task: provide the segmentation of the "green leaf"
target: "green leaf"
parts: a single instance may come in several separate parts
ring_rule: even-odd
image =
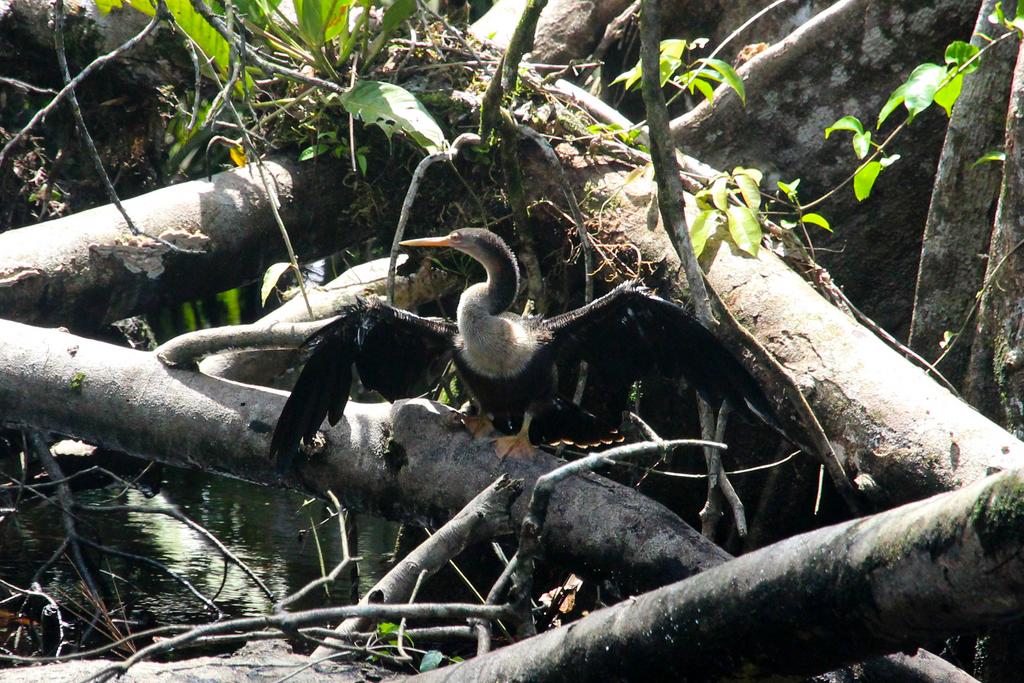
[[[227,78],[229,65],[230,47],[228,43],[192,6],[189,0],[166,0],[166,5],[176,23],[181,29],[195,44],[206,57],[213,60],[222,78]],[[97,8],[104,14],[127,5],[151,17],[155,15],[156,3],[152,0],[97,0]],[[243,77],[247,86],[251,89],[254,84],[250,75],[246,72]]]
[[[833,124],[825,129],[824,134],[827,140],[834,131],[850,131],[856,134],[862,134],[864,130],[862,125],[858,118],[853,116],[848,115],[842,117]]]
[[[717,208],[724,211],[728,208],[728,179],[723,176],[716,179],[712,184],[711,189],[712,201]]]
[[[714,87],[703,78],[695,77],[688,82],[691,94],[693,94],[694,88],[700,91],[707,101],[713,102],[714,98]]]
[[[944,60],[946,64],[954,65],[958,68],[962,67],[980,52],[980,48],[967,42],[957,40],[950,43],[945,52]],[[980,65],[978,60],[975,60],[960,73],[966,74],[975,71]]]
[[[798,178],[788,183],[781,181],[777,181],[777,185],[786,195],[791,201],[795,201],[796,199],[798,187],[800,183],[800,179]]]
[[[429,650],[424,655],[421,661],[419,669],[420,672],[425,672],[433,670],[439,666],[443,659],[442,653],[436,650]]]
[[[883,167],[878,161],[871,161],[859,170],[854,177],[854,189],[855,195],[858,201],[862,201],[870,196],[874,184]]]
[[[996,150],[997,151],[991,151],[981,156],[972,164],[972,168],[984,163],[993,162],[1005,162],[1005,152]]]
[[[864,132],[855,134],[852,139],[853,148],[858,159],[863,159],[867,156],[871,149],[871,131],[866,131]]]
[[[964,75],[961,73],[956,75],[936,92],[934,96],[934,101],[946,112],[947,117],[951,116],[951,112],[953,105],[956,101],[961,93]]]
[[[732,66],[721,60],[717,59],[701,58],[698,62],[718,72],[729,86],[737,93],[742,102],[745,106],[745,88],[742,80]]]
[[[943,84],[948,72],[945,66],[929,63],[917,66],[906,81],[906,89],[904,93],[904,105],[907,109],[911,119],[931,105],[936,93]]]
[[[386,636],[398,631],[400,625],[390,622],[382,622],[378,624],[377,629],[378,634],[382,636]]]
[[[713,210],[705,210],[698,213],[690,227],[690,233],[691,241],[695,255],[699,257],[705,248],[708,237],[717,229],[717,226],[723,217],[721,211]]]
[[[327,144],[319,143],[317,145],[308,147],[302,150],[298,156],[299,161],[306,161],[314,158],[328,151],[329,147]]]
[[[292,0],[298,22],[300,32],[310,46],[319,48],[328,40],[339,34],[344,27],[347,20],[348,8],[353,0]]]
[[[876,126],[876,129],[880,128],[889,115],[899,106],[904,103],[907,84],[905,83],[894,90],[880,112]]]
[[[761,194],[757,183],[750,175],[744,174],[736,174],[734,178],[746,206],[755,211],[760,208],[761,200]]]
[[[235,4],[241,14],[245,15],[252,22],[261,27],[266,27],[279,4],[281,0],[235,0]]]
[[[265,272],[261,286],[261,305],[265,305],[270,294],[275,288],[282,275],[290,269],[290,263],[286,262],[279,262],[271,265]]]
[[[801,219],[804,223],[808,223],[819,226],[827,231],[832,232],[830,225],[826,218],[817,213],[802,214]]]
[[[738,166],[734,168],[732,172],[734,176],[742,175],[747,176],[750,178],[759,186],[763,179],[763,174],[758,168],[747,168]]]
[[[740,249],[756,257],[759,248],[762,235],[761,228],[755,213],[745,206],[734,206],[727,209],[729,231],[733,240]]]
[[[389,138],[396,130],[407,134],[429,153],[439,152],[446,142],[444,135],[437,123],[414,95],[401,87],[393,84],[366,80],[361,80],[350,90],[339,98],[347,111],[369,124],[375,124],[381,128]]]
[[[639,81],[642,76],[642,71],[640,62],[639,61],[630,69],[622,73],[610,83],[613,84],[620,82],[624,82],[624,90],[630,90]]]
[[[661,56],[677,60],[681,60],[683,54],[687,48],[688,42],[683,39],[667,39],[660,42],[660,52]]]
[[[1006,25],[1006,20],[1004,12],[1002,8],[1002,3],[997,1],[993,12],[989,15],[988,20],[991,23],[997,25]]]
[[[386,36],[390,35],[399,25],[413,15],[416,9],[416,0],[395,0],[391,6],[386,10],[381,21],[379,32]]]

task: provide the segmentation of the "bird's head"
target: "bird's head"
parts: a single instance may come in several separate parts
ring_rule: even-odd
[[[496,243],[505,246],[503,241],[496,235],[488,230],[472,228],[465,228],[450,232],[447,236],[415,239],[402,241],[400,245],[410,247],[449,247],[461,251],[482,262],[486,259],[486,254],[490,252]]]

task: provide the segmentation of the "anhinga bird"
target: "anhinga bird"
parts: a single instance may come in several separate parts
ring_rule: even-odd
[[[340,419],[349,396],[354,363],[364,385],[392,401],[426,390],[452,359],[479,417],[488,420],[506,436],[498,438],[497,451],[503,456],[534,443],[570,442],[594,443],[608,437],[619,425],[633,384],[652,370],[669,377],[683,377],[714,407],[727,400],[731,407],[776,427],[770,406],[754,379],[720,342],[682,307],[657,296],[635,283],[624,284],[581,308],[549,318],[523,317],[508,311],[519,290],[519,273],[514,254],[500,237],[484,229],[459,229],[444,237],[407,240],[400,244],[411,247],[450,247],[467,254],[482,264],[487,274],[486,282],[471,285],[462,293],[457,310],[457,324],[442,319],[426,318],[374,301],[363,301],[312,335],[305,344],[314,348],[281,414],[272,440],[271,455],[282,469],[287,467],[301,440],[311,440],[327,416],[332,426]],[[588,390],[580,407],[558,393],[557,366],[577,368],[581,360],[588,363]]]

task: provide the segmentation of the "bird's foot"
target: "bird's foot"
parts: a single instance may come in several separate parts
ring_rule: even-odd
[[[493,424],[488,417],[479,415],[475,416],[471,416],[459,413],[457,419],[473,437],[476,438],[494,433],[495,431]]]
[[[530,442],[528,435],[518,434],[510,436],[502,436],[495,439],[495,449],[499,459],[503,460],[510,456],[516,458],[526,457],[532,454],[534,450],[534,446]]]

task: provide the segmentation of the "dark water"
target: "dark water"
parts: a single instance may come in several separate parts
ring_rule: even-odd
[[[104,489],[76,493],[76,498],[83,504],[126,504],[150,509],[174,505],[217,537],[258,575],[278,599],[321,575],[321,558],[328,572],[341,558],[338,519],[329,519],[324,504],[298,495],[220,477],[164,468],[161,493],[148,499],[139,492]],[[137,511],[98,514],[80,513],[80,527],[96,539],[116,549],[156,560],[186,579],[230,615],[252,615],[266,611],[272,602],[237,566],[226,566],[220,553],[200,534],[168,516]],[[151,614],[162,623],[193,620],[204,615],[204,606],[168,574],[139,562],[110,557],[100,563],[99,570],[117,591],[106,599],[129,606],[131,611]],[[33,573],[56,550],[65,535],[60,516],[51,505],[22,500],[16,515],[8,515],[0,524],[0,578],[25,588]],[[386,559],[393,549],[398,526],[374,517],[356,515],[355,543],[362,558],[355,586],[346,573],[329,588],[329,595],[320,589],[307,597],[304,606],[351,602],[355,587],[361,596],[387,570]],[[41,579],[45,589],[56,594],[77,595],[79,578],[67,562],[59,562]]]

